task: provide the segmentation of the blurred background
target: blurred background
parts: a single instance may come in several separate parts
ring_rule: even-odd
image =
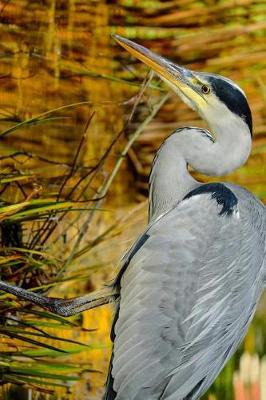
[[[164,138],[176,128],[185,125],[204,126],[203,122],[140,63],[115,44],[110,35],[115,33],[139,42],[154,51],[194,70],[220,73],[236,81],[246,92],[254,119],[254,138],[252,154],[246,165],[234,173],[219,180],[240,184],[266,202],[266,4],[263,0],[87,0],[0,0],[0,205],[0,278],[45,294],[67,298],[92,291],[113,279],[123,253],[144,228],[147,220],[147,185],[150,166],[155,152]],[[0,297],[0,399],[28,399],[67,400],[100,399],[105,381],[111,348],[109,333],[112,313],[110,305],[67,319],[59,318],[1,292]],[[253,323],[241,348],[225,368],[205,397],[209,400],[266,400],[266,300],[264,295]],[[197,175],[202,182],[212,179]]]

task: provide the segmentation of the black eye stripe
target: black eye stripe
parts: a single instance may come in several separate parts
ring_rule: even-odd
[[[245,121],[249,128],[252,135],[252,117],[250,109],[247,101],[245,97],[238,88],[235,87],[231,84],[225,80],[219,77],[209,75],[208,79],[212,87],[213,91],[220,100],[234,113],[239,116]]]

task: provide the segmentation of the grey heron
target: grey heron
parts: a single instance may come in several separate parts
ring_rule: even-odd
[[[266,264],[265,260],[266,242],[266,219],[265,206],[251,193],[235,184],[221,183],[203,184],[195,180],[188,171],[188,164],[195,170],[210,176],[224,175],[243,165],[250,154],[252,139],[252,119],[250,109],[244,92],[231,80],[214,74],[195,72],[179,66],[139,45],[115,34],[116,41],[132,54],[150,67],[176,92],[187,105],[197,111],[208,124],[210,131],[192,127],[179,128],[163,142],[154,159],[150,176],[149,209],[149,222],[147,228],[123,258],[120,271],[112,285],[94,294],[67,300],[46,297],[0,281],[0,289],[44,307],[57,314],[68,316],[92,307],[106,303],[111,299],[115,300],[116,308],[111,335],[113,346],[104,400],[195,400],[203,395],[240,344],[254,315],[258,302],[266,284]]]
[[[196,400],[205,393],[244,337],[266,283],[265,247],[266,243],[266,218],[265,207],[253,194],[238,186],[226,183],[201,184],[188,173],[187,165],[204,174],[214,176],[225,175],[244,164],[250,154],[252,138],[252,121],[251,112],[244,92],[231,80],[214,74],[194,72],[179,66],[140,45],[115,34],[116,41],[132,54],[150,67],[177,93],[186,104],[198,112],[207,123],[212,132],[194,127],[179,128],[163,142],[154,159],[150,176],[149,207],[149,225],[123,259],[121,270],[113,284],[118,293],[117,308],[112,330],[113,350],[109,371],[105,400]]]

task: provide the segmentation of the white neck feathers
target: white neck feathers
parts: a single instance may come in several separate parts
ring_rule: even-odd
[[[245,122],[236,117],[232,114],[229,119],[222,120],[222,125],[213,121],[209,121],[210,126],[215,135],[215,139],[211,138],[209,132],[198,128],[191,128],[189,127],[177,130],[170,136],[165,141],[160,148],[155,157],[150,177],[150,192],[149,196],[150,204],[150,211],[149,219],[153,220],[182,200],[187,193],[200,185],[190,174],[187,168],[187,164],[191,164],[192,168],[201,173],[211,176],[218,176],[225,175],[244,164],[249,155],[251,148],[251,136],[248,128]],[[221,122],[221,117],[217,119]]]

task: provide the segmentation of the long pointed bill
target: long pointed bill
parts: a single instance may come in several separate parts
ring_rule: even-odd
[[[195,74],[187,69],[179,66],[164,58],[156,54],[144,47],[140,45],[122,37],[118,35],[113,35],[114,39],[123,47],[130,53],[147,65],[153,70],[167,83],[175,90],[181,91],[181,93],[187,97],[187,99],[196,101],[194,97],[203,99],[202,93],[199,90],[196,85],[199,81]]]

